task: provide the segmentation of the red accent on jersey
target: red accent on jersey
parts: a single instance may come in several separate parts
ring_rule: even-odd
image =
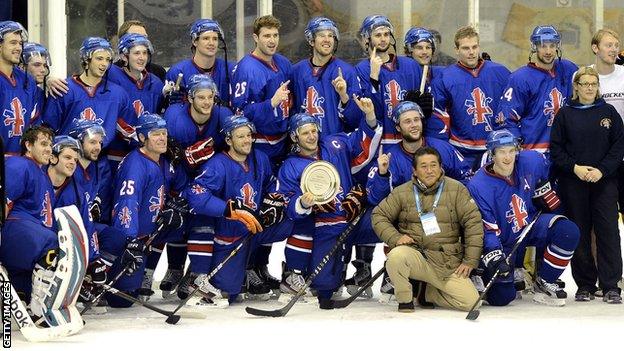
[[[526,209],[526,205],[523,199],[519,196],[513,193],[510,204],[511,209],[506,212],[506,216],[508,223],[513,223],[512,232],[516,233],[528,224],[528,213]]]
[[[47,190],[46,192],[42,204],[42,209],[40,213],[41,216],[43,216],[43,223],[46,227],[51,228],[52,226],[52,222],[53,218],[51,204],[50,194]]]
[[[544,115],[548,116],[548,120],[547,125],[551,128],[555,116],[559,110],[563,106],[565,99],[562,94],[555,86],[549,93],[549,100],[544,101],[544,107],[543,111]]]
[[[254,201],[254,198],[256,194],[256,192],[253,188],[249,183],[245,183],[241,189],[240,191],[241,197],[236,197],[239,199],[243,202],[243,204],[253,210],[257,210],[257,205]]]
[[[479,87],[475,87],[471,93],[471,95],[473,100],[466,100],[465,103],[467,115],[468,114],[473,116],[472,125],[475,126],[479,124],[486,124],[486,131],[492,131],[487,118],[493,115],[493,112],[489,105],[492,101],[492,97],[487,97]]]
[[[132,104],[135,112],[137,116],[141,116],[144,112],[145,111],[144,106],[141,101],[141,100],[136,99],[138,100],[134,100]]]
[[[132,220],[132,216],[131,218],[132,213],[127,206],[122,208],[118,215],[120,222],[120,224],[124,226],[125,228],[129,228],[130,227],[130,223]]]
[[[308,114],[314,116],[318,118],[324,117],[324,110],[321,105],[324,101],[324,97],[319,96],[317,91],[313,85],[307,88],[306,97],[304,101],[303,107]]]
[[[384,90],[385,101],[387,108],[387,117],[390,118],[392,114],[393,109],[397,106],[398,103],[402,101],[405,91],[401,89],[401,86],[397,82],[397,81],[393,79],[385,85],[385,92]]]
[[[10,131],[8,133],[8,137],[21,136],[22,134],[23,128],[25,124],[24,117],[26,111],[18,97],[14,97],[11,101],[10,105],[12,109],[5,109],[3,114],[5,126],[12,126]]]
[[[162,209],[164,202],[164,185],[162,185],[158,188],[157,195],[158,196],[151,196],[149,202],[150,203],[149,210],[151,212],[155,212],[155,214],[152,218],[152,222],[155,222],[160,210]]]

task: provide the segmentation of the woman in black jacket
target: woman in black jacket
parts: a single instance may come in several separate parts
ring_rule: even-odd
[[[580,241],[571,262],[572,274],[578,288],[575,298],[578,301],[588,301],[594,298],[597,279],[604,294],[603,301],[610,303],[621,303],[620,291],[617,284],[622,274],[622,260],[618,225],[617,196],[617,169],[624,156],[624,128],[621,117],[613,107],[600,98],[598,73],[591,67],[581,67],[576,73],[573,80],[573,96],[569,104],[561,108],[555,117],[551,132],[550,153],[555,172],[558,177],[560,194],[566,209],[566,215],[578,225],[581,233]],[[597,250],[597,268],[591,251],[591,230],[595,231]]]

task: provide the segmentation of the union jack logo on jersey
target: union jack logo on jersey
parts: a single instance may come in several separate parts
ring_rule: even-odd
[[[123,227],[127,229],[130,228],[130,224],[132,220],[132,216],[131,218],[132,213],[126,205],[125,207],[121,208],[123,209],[119,212],[118,216],[120,223]]]
[[[99,124],[103,124],[103,121],[100,117],[99,119],[95,111],[90,107],[85,108],[80,114],[80,119],[86,120],[93,121]]]
[[[565,98],[561,92],[555,87],[549,92],[548,99],[544,103],[544,107],[543,111],[544,115],[548,117],[547,126],[552,126],[554,118],[558,111],[563,105],[565,101]]]
[[[164,185],[162,185],[158,188],[157,195],[155,196],[151,196],[149,202],[150,203],[149,210],[151,212],[155,212],[155,214],[152,218],[152,222],[155,222],[160,211],[161,210],[164,203]]]
[[[249,183],[245,183],[241,189],[240,192],[241,196],[237,197],[237,198],[241,200],[244,205],[253,210],[257,210],[257,205],[254,200],[254,196],[255,197],[257,193]]]
[[[385,85],[384,93],[385,101],[387,109],[387,117],[391,119],[392,112],[394,108],[397,104],[403,100],[404,95],[406,91],[401,89],[401,86],[394,80],[392,80]]]
[[[292,96],[293,95],[289,94],[288,99],[281,101],[278,107],[282,112],[283,119],[289,117],[290,111],[291,106],[292,108],[293,101]]]
[[[528,224],[528,213],[526,209],[526,204],[524,200],[519,196],[517,194],[513,194],[511,198],[510,205],[511,209],[506,212],[507,223],[512,223],[512,232],[516,233],[521,230],[524,226]]]
[[[197,195],[200,194],[206,193],[206,188],[198,184],[194,184],[191,188],[192,193]]]
[[[472,100],[467,99],[465,102],[465,106],[467,107],[466,112],[468,115],[472,115],[472,125],[475,126],[481,124],[485,124],[485,131],[492,131],[489,121],[488,117],[489,118],[493,115],[493,111],[489,105],[492,101],[492,97],[487,97],[479,87],[475,87],[471,93]]]
[[[26,110],[23,106],[20,99],[18,97],[14,97],[10,103],[10,109],[5,109],[3,113],[4,121],[4,126],[11,126],[11,128],[8,132],[8,137],[21,136],[25,123],[24,117],[26,114]]]
[[[314,86],[309,86],[306,93],[306,98],[304,99],[302,108],[310,115],[315,117],[320,118],[324,117],[324,110],[321,104],[325,101],[324,97],[320,96]]]
[[[132,104],[133,106],[133,108],[137,116],[141,116],[144,112],[145,110],[142,101],[137,99],[138,100],[134,100]]]
[[[43,219],[42,223],[47,227],[50,228],[52,227],[52,222],[53,218],[52,214],[51,201],[50,194],[47,190],[46,192],[42,204],[42,209],[39,215],[43,217]]]

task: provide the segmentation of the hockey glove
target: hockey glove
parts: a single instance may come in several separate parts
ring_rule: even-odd
[[[204,162],[213,156],[215,152],[213,146],[214,142],[212,136],[204,140],[201,140],[186,148],[184,152],[187,161],[190,166],[196,166]]]
[[[550,181],[544,181],[539,183],[538,183],[534,192],[532,199],[535,206],[547,212],[552,212],[556,210],[561,204],[560,200],[558,196],[552,187]]]
[[[181,104],[186,102],[186,93],[182,91],[182,89],[178,90],[174,90],[168,95],[169,105],[177,104]]]
[[[286,203],[283,195],[278,193],[269,193],[263,198],[259,213],[261,223],[263,227],[267,227],[282,221],[284,217],[284,212],[286,205]]]
[[[144,257],[143,257],[146,251],[146,247],[142,241],[136,238],[132,239],[128,239],[124,253],[123,253],[121,262],[123,267],[126,267],[126,275],[131,275],[139,269],[143,263]]]
[[[433,110],[433,97],[430,92],[425,92],[421,94],[421,92],[417,90],[408,90],[405,95],[404,100],[413,102],[418,104],[421,108],[423,112],[423,118],[430,118]]]
[[[87,268],[86,275],[90,277],[90,280],[93,285],[102,285],[106,283],[108,278],[107,273],[110,268],[111,264],[112,263],[108,262],[101,257],[99,257],[90,264]]]
[[[173,167],[175,167],[180,163],[184,156],[184,152],[179,143],[175,139],[168,135],[167,140],[167,149],[165,153],[165,158],[170,162]]]
[[[366,204],[366,193],[364,188],[359,184],[352,188],[345,198],[341,203],[343,209],[346,213],[346,218],[348,222],[353,221],[359,214],[362,210]]]
[[[481,54],[481,58],[484,60],[492,61],[491,60],[491,56],[486,52],[482,52]]]
[[[624,65],[624,50],[622,50],[618,55],[616,58],[616,60],[615,64],[622,65]]]
[[[231,199],[227,201],[226,206],[224,213],[224,217],[231,220],[235,220],[240,222],[245,225],[251,234],[255,234],[264,231],[260,223],[253,213],[252,209],[244,205],[240,199]]]
[[[335,200],[333,200],[329,202],[324,204],[317,204],[313,205],[312,210],[313,212],[318,213],[332,213],[336,211],[336,207]]]
[[[189,206],[188,201],[184,198],[179,196],[175,197],[168,196],[165,201],[164,207],[160,212],[157,219],[156,224],[159,231],[165,231],[174,230],[182,227],[184,220],[184,215],[189,212]]]
[[[509,265],[506,260],[506,255],[499,249],[488,252],[488,253],[483,256],[482,260],[484,264],[490,275],[495,275],[493,274],[499,269],[499,276],[504,277],[509,276],[511,269]]]
[[[101,199],[97,196],[96,196],[91,203],[89,207],[89,212],[91,216],[92,221],[95,222],[100,222],[101,218],[102,211],[101,208]]]

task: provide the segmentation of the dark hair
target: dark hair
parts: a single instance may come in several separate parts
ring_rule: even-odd
[[[27,151],[26,142],[30,143],[33,146],[40,134],[47,136],[52,140],[54,139],[54,131],[47,126],[43,125],[38,125],[36,126],[32,126],[25,130],[20,141],[21,155],[25,155]]]
[[[281,21],[275,17],[271,15],[266,15],[255,19],[253,26],[254,34],[259,35],[260,29],[263,28],[275,28],[279,30],[281,26]]]
[[[436,156],[438,162],[441,166],[441,157],[438,151],[431,147],[426,146],[419,148],[414,154],[412,165],[415,169],[416,168],[419,156],[420,157],[426,155],[432,155]]]

